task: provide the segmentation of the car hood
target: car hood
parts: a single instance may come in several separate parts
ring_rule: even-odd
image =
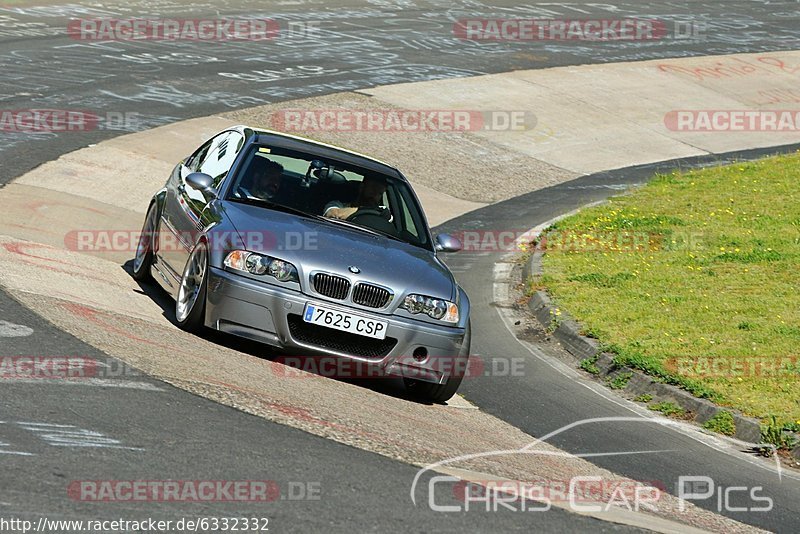
[[[338,274],[355,282],[367,281],[393,289],[396,299],[410,293],[417,293],[453,301],[456,297],[456,286],[453,276],[433,252],[402,242],[334,223],[330,223],[253,205],[229,201],[224,203],[223,213],[251,252],[259,252],[291,262],[297,267],[304,291],[308,286],[309,275],[315,270]],[[361,271],[357,274],[350,271],[351,266]]]

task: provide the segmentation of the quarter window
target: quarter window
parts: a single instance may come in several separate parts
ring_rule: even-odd
[[[186,165],[190,172],[200,172],[210,175],[214,180],[214,187],[217,188],[226,176],[244,143],[244,136],[238,132],[228,131],[217,136],[205,144],[187,161]]]

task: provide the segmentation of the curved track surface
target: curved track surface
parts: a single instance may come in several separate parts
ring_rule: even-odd
[[[654,423],[652,415],[635,403],[626,401],[609,390],[559,362],[537,345],[519,341],[510,334],[513,315],[502,313],[503,302],[494,285],[486,283],[486,273],[495,272],[500,257],[490,254],[452,255],[448,263],[468,290],[475,304],[475,353],[510,358],[519,357],[525,361],[525,372],[516,377],[486,378],[465,383],[462,394],[483,409],[535,436],[545,435],[577,421],[588,421],[553,438],[551,443],[574,454],[597,455],[592,462],[632,479],[660,481],[671,491],[677,491],[679,476],[707,476],[714,480],[718,487],[760,487],[775,501],[775,509],[767,513],[732,511],[713,500],[699,504],[741,521],[775,531],[796,531],[800,509],[800,477],[793,472],[778,474],[772,466],[750,453],[745,445],[735,446],[691,431],[681,432]],[[670,172],[675,168],[763,156],[777,150],[758,150],[708,158],[667,162],[588,176],[487,207],[447,222],[440,227],[443,231],[463,230],[491,231],[501,228],[511,228],[521,220],[533,227],[578,207],[606,198],[622,185],[631,186],[641,183],[657,172]],[[665,451],[646,456],[620,455],[616,453],[651,450]],[[635,421],[589,421],[612,417],[642,417]],[[731,499],[732,507],[749,508],[748,499]],[[784,147],[780,152],[795,152],[799,145]]]
[[[796,48],[800,15],[794,2],[719,2],[671,2],[549,3],[527,5],[433,2],[404,5],[306,2],[293,7],[235,0],[205,5],[166,0],[118,4],[0,8],[0,66],[6,75],[0,82],[0,101],[3,109],[42,108],[87,109],[97,113],[137,113],[137,123],[88,133],[38,134],[0,133],[0,184],[73,149],[130,131],[257,104],[378,85],[561,65]],[[320,484],[325,498],[270,507],[268,514],[279,529],[378,529],[388,523],[437,530],[526,528],[525,519],[511,513],[458,516],[434,513],[410,504],[407,490],[416,468],[249,416],[144,377],[101,388],[45,384],[3,384],[0,438],[8,490],[0,498],[0,515],[114,517],[137,510],[131,505],[105,507],[65,499],[63,481],[102,478],[169,478],[224,479],[274,478],[286,495],[291,484]],[[485,282],[497,258],[452,257],[451,262],[475,304],[476,352],[490,357],[497,353],[522,355],[535,371],[517,379],[477,380],[465,385],[464,395],[482,409],[536,436],[582,418],[628,414],[630,407],[603,395],[529,351],[510,336],[494,306],[493,288]],[[739,454],[722,454],[684,434],[661,428],[643,430],[627,423],[564,433],[553,444],[575,453],[668,449],[672,452],[643,460],[628,456],[592,458],[593,462],[629,477],[663,482],[671,490],[677,475],[707,474],[726,487],[763,485],[777,504],[772,514],[722,512],[741,521],[773,530],[797,530],[798,485],[790,476],[780,482],[770,469]],[[479,45],[452,38],[452,19],[475,16],[491,18],[532,17],[563,18],[650,16],[673,21],[706,21],[705,35],[694,40],[590,46],[583,43],[492,43]],[[319,34],[262,45],[247,43],[89,43],[66,38],[64,28],[69,17],[202,17],[217,14],[274,17],[286,28],[290,22],[320,21]],[[533,226],[560,213],[612,194],[616,185],[643,181],[652,168],[584,178],[469,214],[445,226],[458,229]],[[105,355],[45,322],[0,293],[0,318],[34,329],[31,336],[3,338],[3,354],[83,354],[106,363]],[[594,520],[554,510],[536,517],[538,528],[557,531],[603,528]],[[173,505],[152,509],[150,515],[173,517],[241,513],[241,508],[223,505]],[[59,435],[74,442],[100,431],[110,442],[91,448],[54,447],[43,435]],[[22,480],[34,480],[34,486],[20,487]]]

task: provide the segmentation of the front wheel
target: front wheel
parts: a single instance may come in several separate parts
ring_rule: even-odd
[[[471,343],[471,331],[469,323],[468,323],[460,352],[453,367],[453,373],[441,384],[437,384],[416,379],[403,377],[404,384],[408,391],[422,400],[434,403],[445,403],[455,395],[467,371],[468,361]]]
[[[208,249],[205,242],[200,241],[191,253],[184,270],[181,281],[176,301],[176,320],[179,327],[187,331],[198,332],[204,327],[208,264]]]
[[[151,269],[156,239],[157,205],[154,201],[148,209],[136,250],[132,268],[133,272],[133,279],[144,282],[152,280]]]

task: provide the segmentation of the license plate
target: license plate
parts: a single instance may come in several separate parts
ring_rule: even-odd
[[[385,338],[388,322],[374,320],[361,316],[313,304],[307,303],[305,309],[303,317],[305,322],[325,327],[381,340]]]

